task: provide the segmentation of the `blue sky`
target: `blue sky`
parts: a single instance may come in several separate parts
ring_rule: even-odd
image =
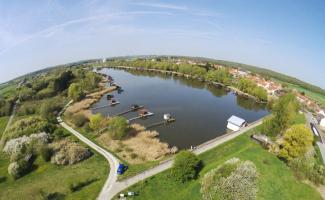
[[[158,54],[200,56],[246,63],[267,68],[293,76],[325,88],[325,0],[247,0],[173,1],[134,1],[130,0],[108,1],[93,0],[77,1],[36,0],[30,1],[0,0],[0,83],[26,73],[49,66],[91,58],[97,58],[113,56],[148,54]]]

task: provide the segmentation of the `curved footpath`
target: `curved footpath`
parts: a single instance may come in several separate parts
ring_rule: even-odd
[[[109,163],[110,167],[110,170],[109,175],[97,199],[100,200],[106,200],[111,199],[111,192],[110,192],[112,188],[117,181],[117,176],[116,172],[118,167],[119,161],[117,158],[107,151],[91,141],[81,134],[69,126],[64,122],[61,119],[61,117],[58,117],[58,121],[59,121],[61,126],[70,132],[80,140],[96,151],[100,154],[104,156]]]
[[[172,166],[173,159],[171,159],[161,162],[158,166],[154,167],[125,180],[121,181],[117,181],[117,173],[116,173],[119,161],[116,157],[107,151],[91,141],[81,134],[62,121],[59,115],[58,120],[61,126],[70,132],[83,142],[102,155],[109,161],[110,169],[109,176],[97,199],[100,200],[107,200],[111,199],[120,192],[125,189],[137,183],[138,182],[168,169]],[[200,154],[205,152],[230,140],[263,123],[261,119],[236,132],[229,133],[216,138],[206,142],[200,145],[192,151],[196,154]]]

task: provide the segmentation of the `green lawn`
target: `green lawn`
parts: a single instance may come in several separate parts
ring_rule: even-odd
[[[40,191],[47,193],[57,193],[65,197],[65,199],[96,199],[107,177],[109,168],[107,162],[102,156],[95,154],[88,159],[77,164],[69,166],[59,166],[49,163],[44,163],[41,159],[37,159],[35,163],[35,169],[27,175],[15,181],[7,173],[7,168],[10,160],[4,155],[0,153],[0,177],[6,177],[4,181],[0,185],[0,200],[12,200],[17,199],[34,200],[41,199]],[[88,179],[95,179],[94,182],[82,188],[78,191],[73,193],[69,190],[69,184],[80,181],[84,181]]]
[[[0,139],[6,127],[7,123],[9,119],[10,118],[6,116],[4,117],[0,117]]]
[[[200,177],[210,170],[218,166],[230,158],[237,157],[243,160],[250,160],[256,164],[259,174],[259,179],[258,186],[259,190],[258,195],[258,199],[277,200],[299,200],[297,199],[306,200],[304,199],[312,200],[321,199],[321,198],[318,192],[310,186],[296,180],[293,174],[287,166],[275,156],[265,150],[258,144],[251,140],[247,133],[234,139],[199,156],[202,160],[204,164],[204,167],[200,173]],[[140,199],[144,200],[148,199],[152,200],[157,199],[182,200],[192,199],[190,200],[201,199],[200,188],[200,179],[184,184],[178,184],[174,182],[170,176],[170,170],[166,171],[137,184],[126,190],[139,192],[139,196],[134,197],[134,199]]]
[[[15,94],[16,85],[14,84],[9,84],[11,85],[1,86],[0,89],[0,96],[6,97],[13,96],[13,94]]]
[[[12,179],[10,175],[8,174],[7,169],[10,162],[8,157],[0,151],[0,200],[11,200],[20,199],[33,200],[42,199],[41,194],[41,190],[47,194],[52,193],[57,193],[65,199],[96,199],[107,178],[109,171],[109,167],[106,159],[92,150],[94,154],[89,158],[77,164],[68,166],[60,166],[44,162],[41,158],[37,158],[34,164],[34,169],[28,174],[17,180]],[[82,188],[78,191],[72,193],[69,188],[70,184],[78,182],[83,182],[91,179],[95,181],[90,184]],[[65,135],[73,141],[79,142],[83,145],[77,138],[71,135],[71,133],[65,131]],[[3,118],[0,118],[0,122],[5,121]]]

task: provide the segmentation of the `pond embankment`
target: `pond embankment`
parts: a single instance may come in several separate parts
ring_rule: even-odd
[[[229,86],[222,83],[217,82],[207,81],[199,77],[191,75],[173,71],[162,70],[156,69],[144,68],[138,67],[120,66],[114,66],[110,67],[105,67],[108,68],[125,69],[130,70],[144,71],[148,71],[162,73],[174,76],[177,76],[184,77],[188,79],[193,79],[215,85],[224,87],[230,90],[236,94],[236,95],[240,95],[245,97],[250,98],[254,100],[258,103],[267,103],[267,101],[262,101],[256,97],[250,94],[244,92],[232,86]]]

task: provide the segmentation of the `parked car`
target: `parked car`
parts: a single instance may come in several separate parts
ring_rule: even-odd
[[[122,175],[128,168],[129,167],[123,164],[119,164],[117,171],[118,176],[119,175]]]

